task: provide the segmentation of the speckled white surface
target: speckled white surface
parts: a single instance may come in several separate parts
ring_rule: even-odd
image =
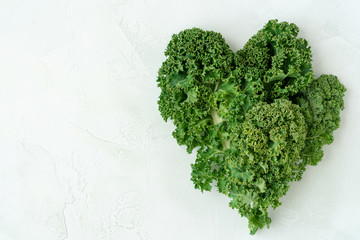
[[[0,240],[103,240],[157,240],[210,239],[214,240],[263,239],[271,240],[306,239],[317,240],[360,239],[360,129],[359,125],[360,111],[360,27],[359,2],[334,0],[268,1],[263,0],[245,1],[188,1],[82,0],[69,1],[55,0],[0,0]],[[183,147],[179,147],[171,135],[173,125],[163,121],[157,109],[157,98],[160,92],[155,83],[158,68],[164,59],[163,52],[172,34],[189,27],[197,27],[221,32],[233,50],[237,50],[271,18],[295,22],[301,29],[300,36],[308,39],[313,51],[313,68],[316,75],[327,73],[337,75],[348,89],[345,99],[346,110],[342,112],[341,128],[335,132],[335,142],[325,150],[323,161],[316,167],[309,167],[301,182],[294,183],[286,196],[282,198],[283,205],[270,213],[273,221],[269,230],[261,230],[253,238],[248,234],[247,221],[227,206],[228,198],[214,191],[205,193],[193,189],[190,179],[190,163],[194,161],[194,155],[188,155]]]

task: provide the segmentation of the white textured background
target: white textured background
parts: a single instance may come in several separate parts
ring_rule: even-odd
[[[360,111],[360,5],[358,1],[325,0],[277,1],[221,1],[207,0],[197,1],[141,0],[0,0],[0,240],[101,240],[179,240],[298,239],[322,240],[360,239],[360,129],[359,125]],[[160,92],[156,85],[157,71],[164,59],[163,52],[172,34],[189,27],[197,27],[222,33],[233,50],[237,50],[271,18],[293,22],[300,27],[300,36],[308,39],[313,51],[313,68],[316,76],[325,73],[337,75],[348,89],[345,99],[346,110],[342,112],[341,128],[335,132],[335,142],[325,150],[323,161],[316,167],[309,167],[301,182],[294,183],[278,209],[269,213],[273,220],[270,230],[261,230],[253,237],[248,235],[247,221],[227,206],[229,199],[215,191],[203,193],[194,189],[190,179],[190,163],[194,161],[194,155],[188,155],[183,147],[179,147],[171,135],[173,125],[163,121],[157,109],[157,98]]]

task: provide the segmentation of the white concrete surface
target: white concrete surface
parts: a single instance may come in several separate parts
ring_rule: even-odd
[[[317,240],[360,239],[360,124],[360,27],[359,2],[334,0],[270,1],[259,0],[249,1],[102,0],[0,0],[0,240],[103,240],[181,240],[188,239],[205,240],[265,239],[269,240],[308,239]],[[173,125],[163,121],[157,109],[157,98],[160,92],[156,85],[157,71],[164,59],[163,52],[172,34],[189,27],[196,27],[221,32],[233,50],[241,48],[247,39],[272,18],[296,23],[300,28],[300,36],[308,39],[313,51],[313,68],[316,76],[325,73],[337,75],[347,88],[341,127],[335,134],[335,142],[326,148],[323,160],[317,167],[309,167],[301,182],[294,183],[286,196],[282,198],[283,205],[270,213],[273,221],[270,229],[261,230],[253,238],[248,234],[247,221],[227,206],[229,199],[215,191],[204,193],[194,189],[190,179],[190,164],[195,160],[171,136]]]

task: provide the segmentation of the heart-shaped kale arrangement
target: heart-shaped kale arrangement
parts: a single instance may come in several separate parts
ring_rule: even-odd
[[[316,165],[323,157],[322,145],[333,142],[333,131],[339,127],[340,112],[344,107],[343,97],[346,90],[335,75],[322,75],[314,80],[311,61],[311,51],[306,39],[297,38],[299,28],[294,24],[271,20],[247,42],[243,48],[235,53],[231,51],[221,34],[211,31],[204,31],[198,28],[188,29],[172,36],[165,52],[166,59],[159,70],[157,82],[162,91],[158,103],[161,114],[165,121],[171,119],[176,127],[173,135],[179,145],[186,145],[189,153],[196,149],[197,157],[192,166],[192,180],[196,188],[202,190],[211,190],[214,181],[219,191],[231,198],[230,207],[237,209],[242,216],[248,218],[250,233],[254,234],[259,229],[269,225],[271,221],[267,212],[269,207],[276,208],[282,203],[278,200],[288,191],[290,182],[300,180],[307,165]]]

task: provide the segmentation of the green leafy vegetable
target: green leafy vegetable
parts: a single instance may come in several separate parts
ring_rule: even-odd
[[[250,233],[254,234],[259,229],[270,225],[271,220],[268,214],[268,209],[277,207],[282,204],[279,199],[288,191],[290,182],[300,180],[307,165],[316,165],[323,156],[322,146],[333,142],[333,131],[339,127],[340,119],[340,112],[344,107],[343,97],[346,89],[334,75],[323,75],[314,80],[311,62],[311,51],[306,40],[297,37],[299,30],[295,24],[271,20],[245,44],[243,48],[235,53],[231,51],[221,34],[196,28],[188,29],[172,36],[165,52],[166,59],[159,70],[157,82],[161,92],[158,103],[160,112],[165,121],[171,119],[176,127],[173,134],[179,145],[185,145],[189,154],[196,148],[197,154],[195,162],[191,164],[192,170],[191,178],[196,189],[210,191],[214,183],[220,192],[230,197],[229,206],[235,209],[249,220]]]

